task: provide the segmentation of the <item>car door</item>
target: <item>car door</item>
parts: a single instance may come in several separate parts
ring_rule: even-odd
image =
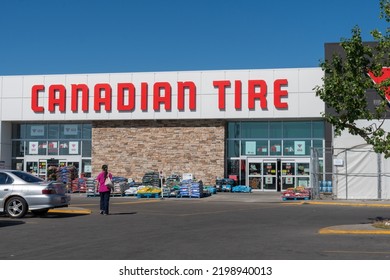
[[[0,210],[2,210],[3,212],[4,206],[4,201],[8,194],[12,193],[13,189],[12,181],[13,183],[13,181],[11,177],[7,174],[3,172],[0,172]]]

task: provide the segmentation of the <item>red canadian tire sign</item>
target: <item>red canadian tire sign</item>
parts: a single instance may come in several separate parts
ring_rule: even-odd
[[[379,84],[390,78],[390,67],[386,67],[382,68],[382,75],[378,76],[375,76],[373,72],[368,72],[368,74],[375,84]],[[385,93],[385,97],[389,104],[390,104],[390,87],[388,87],[384,89]]]
[[[315,94],[313,88],[320,83],[323,75],[321,68],[293,68],[289,69],[264,69],[166,72],[81,74],[18,76],[2,77],[0,88],[1,108],[0,112],[2,120],[13,121],[27,121],[100,120],[142,120],[175,119],[222,119],[295,118],[300,117],[304,118],[321,117],[320,112],[324,110],[324,104]]]

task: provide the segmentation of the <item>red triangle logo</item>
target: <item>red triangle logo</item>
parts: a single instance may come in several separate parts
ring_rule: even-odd
[[[369,71],[368,74],[370,77],[374,82],[376,84],[382,83],[384,81],[388,79],[390,79],[390,67],[386,67],[382,68],[382,75],[377,77],[376,77],[373,72]],[[386,99],[390,104],[390,87],[389,87],[385,89],[385,93]]]

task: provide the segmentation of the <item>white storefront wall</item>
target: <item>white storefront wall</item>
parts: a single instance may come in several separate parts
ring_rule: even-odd
[[[390,199],[390,159],[385,159],[383,155],[375,153],[370,145],[367,145],[361,137],[352,135],[345,131],[340,136],[333,139],[334,155],[334,159],[338,159],[342,164],[334,166],[333,185],[333,192],[338,199]],[[382,126],[386,131],[390,131],[390,121],[386,120]],[[356,125],[363,126],[368,126],[373,122],[359,121]]]

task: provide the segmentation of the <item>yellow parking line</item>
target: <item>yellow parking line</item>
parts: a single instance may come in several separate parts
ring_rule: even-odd
[[[370,203],[357,203],[339,202],[328,202],[310,201],[305,201],[307,202],[303,202],[303,204],[320,205],[331,205],[344,206],[363,207],[381,207],[386,208],[390,207],[390,204],[386,204]]]
[[[319,234],[351,234],[358,235],[356,234],[383,235],[390,235],[390,230],[379,230],[381,229],[375,230],[377,229],[369,230],[360,230],[350,229],[352,230],[344,229],[337,229],[327,228],[323,228],[319,230]]]
[[[58,213],[75,214],[85,214],[87,215],[92,213],[92,210],[88,209],[73,209],[63,208],[59,208],[57,209],[51,209],[50,208],[49,213]]]
[[[151,203],[155,203],[161,201],[160,199],[147,199],[145,200],[130,201],[126,202],[115,202],[110,204],[120,205],[131,204],[136,204]]]

